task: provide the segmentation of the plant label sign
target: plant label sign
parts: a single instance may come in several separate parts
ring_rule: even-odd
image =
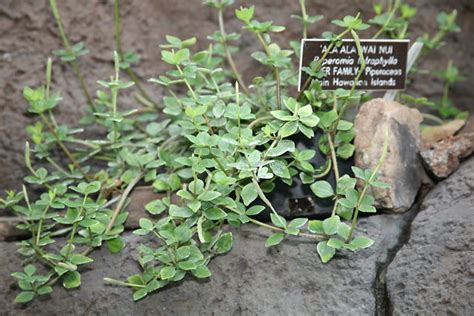
[[[346,39],[342,40],[340,45],[331,45],[331,41],[323,39],[303,39],[301,43],[299,74],[299,83],[298,90],[308,87],[306,83],[309,76],[304,70],[309,68],[311,63],[316,64],[326,55],[321,63],[320,71],[324,74],[320,79],[322,90],[335,90],[339,88],[347,89],[351,89],[361,69],[361,65],[358,51],[354,40]],[[405,89],[406,76],[407,72],[407,59],[409,40],[376,40],[369,39],[365,40],[360,40],[363,55],[366,65],[356,83],[356,89],[363,90],[401,90]]]

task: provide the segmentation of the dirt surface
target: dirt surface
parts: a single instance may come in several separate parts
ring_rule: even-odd
[[[44,64],[52,50],[61,46],[46,0],[0,0],[0,192],[10,188],[18,188],[25,171],[23,164],[23,150],[26,137],[25,126],[33,120],[26,112],[27,106],[20,93],[24,85],[37,86],[43,82]],[[142,57],[142,62],[136,70],[140,78],[146,79],[164,72],[166,67],[160,60],[159,44],[163,42],[166,34],[171,34],[186,38],[196,36],[199,40],[199,48],[208,47],[206,36],[216,30],[217,19],[214,11],[201,5],[202,0],[131,0],[123,2],[122,9],[124,34],[123,39],[125,50],[135,49]],[[107,0],[74,1],[63,0],[58,2],[66,28],[73,42],[84,41],[92,53],[80,59],[80,65],[85,76],[90,90],[95,91],[97,80],[107,78],[112,72],[111,60],[114,42],[113,37],[113,1]],[[415,2],[419,12],[413,27],[413,40],[424,31],[433,31],[436,25],[435,17],[436,11],[457,9],[459,13],[458,23],[463,29],[462,33],[452,35],[447,38],[447,45],[442,51],[429,55],[423,65],[430,69],[442,68],[451,57],[467,79],[452,88],[456,103],[463,109],[471,109],[474,90],[469,87],[474,78],[474,67],[471,61],[474,56],[473,42],[471,36],[473,30],[474,2],[467,0],[421,0]],[[334,26],[328,26],[330,20],[360,11],[366,20],[372,16],[371,0],[353,0],[313,1],[307,0],[309,14],[323,14],[327,18],[310,30],[309,35],[315,37],[327,30],[335,30]],[[276,38],[278,42],[284,43],[286,39],[298,39],[300,32],[299,24],[289,16],[299,12],[298,1],[264,0],[260,1],[236,1],[237,5],[256,4],[256,18],[274,20],[276,24],[287,25],[288,29]],[[84,109],[84,99],[79,87],[68,66],[56,62],[54,69],[54,88],[61,90],[64,99],[57,111],[60,122],[75,122]],[[441,83],[428,77],[418,79],[414,84],[414,90],[428,97],[438,95],[441,91]],[[237,58],[237,64],[249,77],[257,71],[256,62],[246,58]],[[257,44],[250,34],[245,34],[240,43],[245,53],[257,50]],[[233,16],[233,9],[226,13],[229,30],[237,30],[241,25]],[[160,88],[146,84],[146,88],[155,100],[160,100],[162,92]],[[134,107],[133,100],[124,98],[120,107]],[[369,30],[367,36],[374,32]]]

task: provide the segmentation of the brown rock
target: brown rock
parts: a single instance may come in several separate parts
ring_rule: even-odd
[[[471,155],[474,149],[474,133],[468,133],[447,138],[437,142],[432,142],[424,145],[424,146],[420,153],[424,162],[434,175],[439,178],[444,178],[448,176],[458,168],[460,164],[460,160]]]
[[[418,110],[409,108],[396,102],[382,99],[374,99],[362,105],[356,117],[354,126],[356,134],[355,139],[355,165],[364,169],[373,169],[382,153],[385,132],[388,128],[388,152],[385,160],[379,171],[379,179],[392,185],[390,189],[375,188],[372,192],[378,205],[394,212],[403,212],[409,209],[413,203],[420,187],[424,171],[418,155],[420,144],[420,124],[423,118]]]
[[[139,222],[140,218],[146,218],[155,219],[159,216],[154,216],[145,210],[145,206],[151,201],[164,198],[166,195],[159,193],[155,192],[152,186],[137,186],[130,195],[130,202],[126,208],[126,210],[129,214],[125,226],[126,229],[134,229],[139,227]],[[171,202],[174,204],[179,204],[180,200],[178,196],[172,194]]]
[[[421,135],[423,142],[434,142],[439,141],[448,137],[452,136],[464,126],[466,120],[456,119],[444,124],[435,126],[428,126],[422,129]]]
[[[21,222],[21,219],[17,217],[1,217],[0,220],[0,241],[5,241],[16,240],[30,236],[28,231],[17,229],[16,225]]]
[[[474,115],[470,115],[470,116],[466,122],[464,126],[458,134],[465,134],[474,133]]]
[[[129,229],[134,229],[139,227],[139,219],[145,217],[150,218],[152,215],[145,210],[145,206],[150,202],[154,200],[163,198],[165,195],[154,192],[153,187],[151,186],[139,186],[134,189],[130,195],[130,202],[126,209],[129,214],[126,222],[125,227]]]

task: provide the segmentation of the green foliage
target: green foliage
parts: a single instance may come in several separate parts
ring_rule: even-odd
[[[272,42],[273,33],[285,30],[269,21],[255,21],[253,7],[236,9],[235,13],[246,31],[251,32],[263,48],[251,56],[269,70],[253,79],[251,86],[245,83],[231,55],[239,50],[230,44],[241,38],[239,33],[225,33],[223,11],[232,4],[233,0],[208,0],[204,3],[218,11],[219,30],[208,38],[213,42],[207,50],[195,49],[196,38],[184,39],[168,35],[160,56],[170,69],[165,73],[149,81],[169,91],[158,108],[141,93],[137,100],[146,107],[122,112],[118,98],[123,89],[141,89],[129,67],[140,61],[137,54],[121,52],[119,29],[116,19],[116,52],[113,57],[114,72],[108,81],[98,81],[96,97],[88,101],[88,114],[82,118],[80,128],[70,128],[55,121],[54,111],[61,100],[59,93],[51,93],[51,61],[47,64],[46,83],[41,87],[24,89],[24,96],[38,120],[26,128],[33,142],[25,147],[25,164],[31,174],[24,178],[27,186],[20,192],[10,191],[0,202],[0,207],[11,209],[24,220],[17,227],[31,232],[31,238],[21,241],[19,251],[30,262],[44,266],[45,275],[37,275],[32,264],[13,274],[21,291],[15,301],[24,303],[52,291],[52,285],[59,281],[67,289],[81,287],[81,273],[92,261],[88,254],[105,243],[112,254],[124,249],[125,243],[121,236],[128,215],[125,211],[130,193],[137,184],[149,185],[163,196],[144,206],[150,216],[141,218],[134,234],[146,237],[139,248],[138,261],[141,271],[124,281],[103,278],[108,283],[132,288],[135,301],[185,277],[206,278],[212,275],[208,265],[213,258],[231,251],[234,240],[229,228],[249,223],[268,228],[271,232],[265,243],[266,247],[277,246],[289,236],[312,239],[323,264],[328,262],[341,251],[356,251],[370,246],[375,242],[364,236],[353,237],[359,212],[375,213],[374,198],[368,192],[370,187],[386,188],[387,184],[377,180],[377,172],[384,158],[386,148],[375,170],[352,169],[355,176],[339,175],[337,160],[353,157],[354,124],[344,118],[347,107],[369,97],[354,88],[349,90],[323,91],[319,82],[324,76],[320,68],[325,56],[305,70],[310,76],[301,95],[292,95],[298,80],[294,64],[296,54]],[[280,181],[291,186],[296,176],[309,186],[316,197],[332,199],[335,206],[332,215],[324,220],[286,219],[279,215],[266,196]],[[385,15],[381,6],[375,6],[379,16],[368,22],[381,27],[382,34],[406,35],[405,24],[417,12],[412,7],[398,4]],[[343,30],[338,34],[324,33],[334,47],[349,33],[356,42],[360,59],[364,60],[357,33],[370,27],[358,15],[332,21]],[[54,0],[50,0],[66,48],[56,52],[64,62],[69,60],[82,83],[75,59],[87,52],[82,44],[69,47]],[[318,145],[326,160],[322,166],[312,163],[316,150],[300,149],[295,142],[300,137],[313,139],[316,132],[322,133]],[[302,14],[296,18],[302,23],[306,37],[307,28],[323,17],[307,15],[304,0],[300,0]],[[451,68],[439,75],[450,85],[459,79],[458,73]],[[442,16],[442,32],[454,32],[453,16]],[[82,137],[81,132],[92,127],[104,132],[99,136]],[[255,219],[266,209],[271,212],[271,224]],[[336,179],[335,187],[324,179],[332,168]],[[120,80],[121,70],[127,71],[133,82]],[[30,200],[28,191],[41,192],[36,200]]]

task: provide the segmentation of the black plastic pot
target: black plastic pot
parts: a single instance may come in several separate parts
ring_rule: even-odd
[[[279,214],[287,218],[301,217],[316,218],[326,218],[331,214],[334,203],[331,199],[323,199],[317,198],[311,190],[310,185],[302,183],[298,176],[296,176],[291,187],[281,181],[277,181],[276,186],[273,192],[267,194],[268,198]],[[318,145],[319,139],[323,134],[321,131],[317,131],[314,138],[309,139],[302,135],[297,135],[291,139],[295,142],[297,148],[301,150],[306,149],[312,149],[316,150],[316,156],[310,161],[317,168],[324,165],[326,161],[326,155],[321,152]],[[352,175],[351,167],[354,163],[353,158],[345,160],[339,159],[338,165],[340,176],[347,174]],[[335,176],[332,168],[330,172],[326,177],[319,179],[329,181],[334,188],[335,186]],[[266,213],[262,213],[262,219],[267,219],[270,213],[267,209]]]

